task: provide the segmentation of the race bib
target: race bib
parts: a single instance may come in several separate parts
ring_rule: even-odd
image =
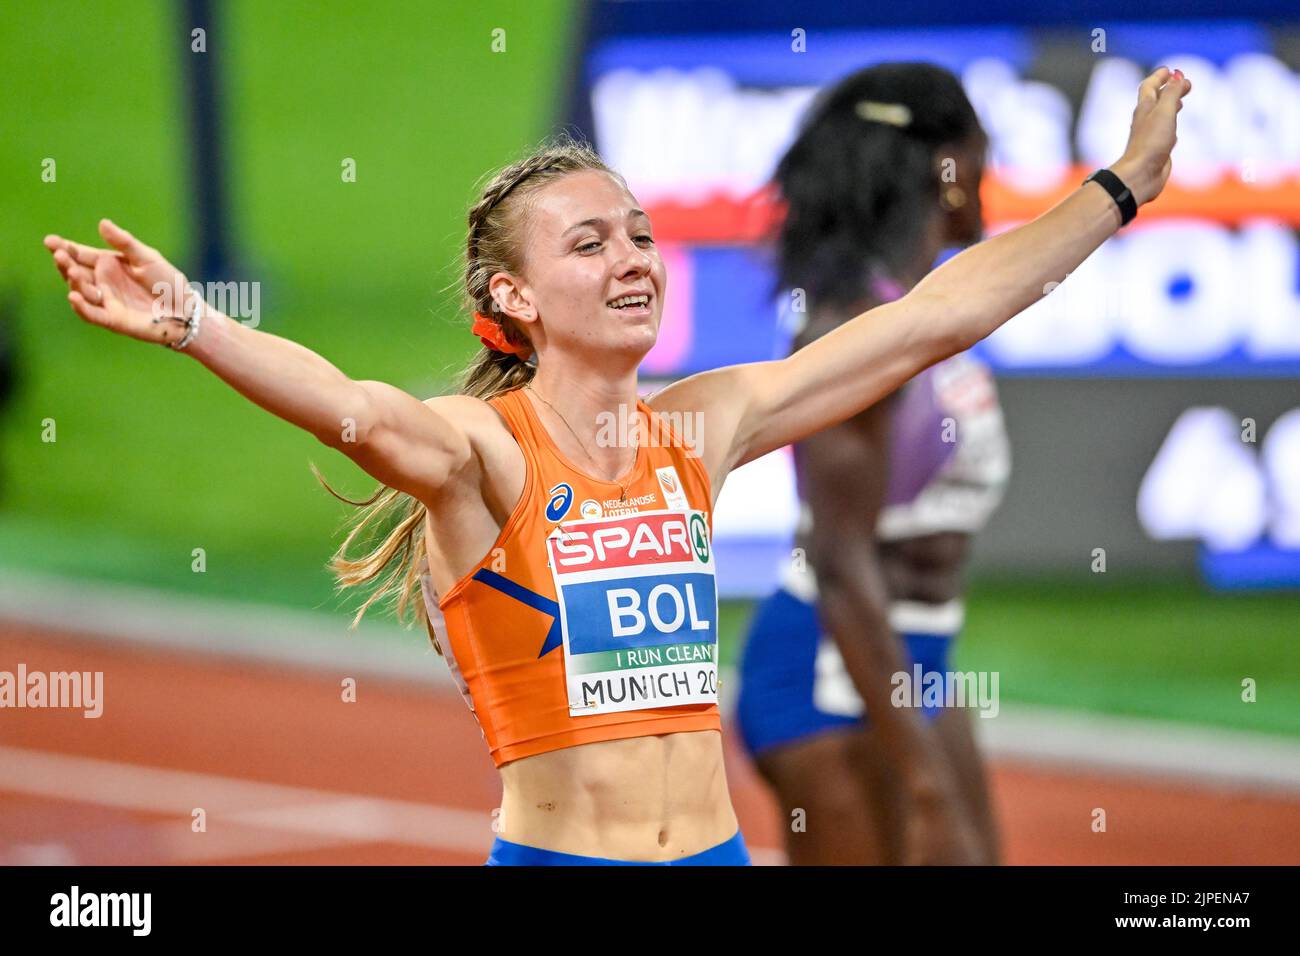
[[[560,612],[570,715],[581,716],[691,704],[714,704],[717,699],[717,600],[713,559],[706,512],[697,510],[665,510],[563,523],[548,536],[547,546]]]

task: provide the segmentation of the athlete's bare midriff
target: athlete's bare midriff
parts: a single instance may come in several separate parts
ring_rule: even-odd
[[[891,541],[877,541],[877,553],[890,596],[894,600],[941,604],[962,596],[965,589],[964,574],[971,536],[963,532],[939,532],[928,535]]]
[[[504,788],[499,836],[509,841],[560,852],[632,861],[665,861],[704,851],[731,838],[739,828],[725,780],[721,734],[716,731],[697,731],[590,743],[524,758],[500,767]]]
[[[638,737],[583,744],[515,760],[502,766],[503,796],[498,835],[505,840],[559,852],[637,861],[664,861],[703,851],[731,838],[739,828],[725,780],[721,733],[711,730]],[[454,395],[455,409],[474,449],[470,463],[437,501],[427,503],[426,542],[431,578],[439,595],[444,595],[491,551],[525,489],[527,463],[507,424],[489,404]]]

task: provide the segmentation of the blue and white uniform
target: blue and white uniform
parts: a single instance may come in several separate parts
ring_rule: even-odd
[[[903,540],[941,532],[974,533],[983,527],[1000,502],[1011,470],[1009,444],[992,374],[984,364],[967,353],[947,359],[908,382],[891,412],[888,490],[877,524],[878,540]],[[864,705],[848,674],[833,636],[825,632],[818,615],[815,574],[786,565],[780,588],[756,609],[741,664],[737,716],[744,743],[753,754],[832,728],[857,725],[864,719]],[[905,644],[912,664],[921,664],[923,673],[947,671],[950,648],[964,621],[964,603],[960,598],[941,604],[896,600],[889,609],[889,624]],[[806,501],[801,506],[800,532],[809,530],[811,513]],[[938,710],[926,708],[926,717],[934,717]]]

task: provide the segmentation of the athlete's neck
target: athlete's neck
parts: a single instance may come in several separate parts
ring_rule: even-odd
[[[588,374],[567,376],[552,363],[541,362],[530,384],[531,391],[542,400],[541,404],[562,417],[559,428],[550,427],[551,437],[563,448],[568,442],[570,428],[587,452],[569,456],[574,463],[587,467],[593,464],[599,467],[599,473],[593,472],[593,477],[614,480],[627,472],[636,458],[633,445],[619,443],[617,438],[634,434],[629,427],[619,427],[622,421],[633,422],[637,413],[637,373],[635,369],[622,375],[594,376]],[[543,412],[543,422],[548,416]]]

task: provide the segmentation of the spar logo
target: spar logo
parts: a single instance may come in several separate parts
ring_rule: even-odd
[[[573,488],[567,483],[562,482],[553,486],[548,493],[550,497],[545,509],[545,517],[552,522],[559,522],[568,511],[573,499]]]
[[[707,565],[709,559],[707,528],[700,515],[680,512],[649,512],[611,519],[573,522],[564,526],[553,538],[553,546],[558,567],[563,573],[633,565],[649,565],[698,561]]]

